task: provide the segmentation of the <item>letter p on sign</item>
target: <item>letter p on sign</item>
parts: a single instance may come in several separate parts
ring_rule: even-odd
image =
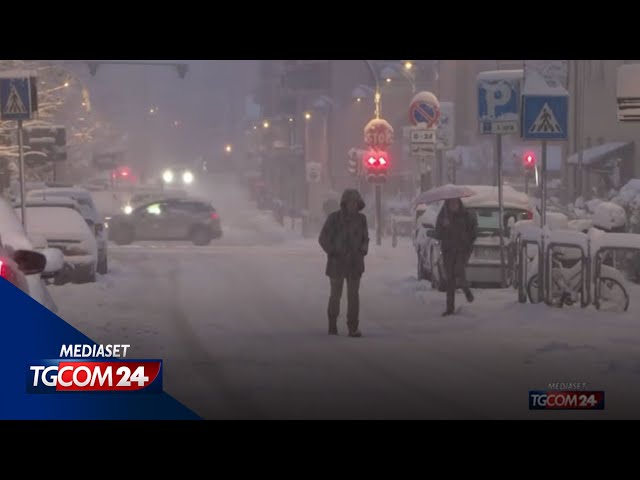
[[[502,81],[491,84],[486,84],[486,95],[487,113],[489,118],[496,118],[496,107],[500,107],[508,104],[511,98],[511,85],[507,82]]]

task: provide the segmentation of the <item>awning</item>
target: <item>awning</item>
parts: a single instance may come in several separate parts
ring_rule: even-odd
[[[634,144],[633,142],[612,142],[593,147],[583,151],[582,158],[583,165],[590,166],[594,165],[612,158],[625,158],[633,154]],[[568,164],[578,165],[578,155],[577,153],[570,156],[567,161]]]

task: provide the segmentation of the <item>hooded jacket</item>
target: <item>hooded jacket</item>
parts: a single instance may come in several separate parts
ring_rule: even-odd
[[[319,237],[319,244],[327,255],[326,275],[332,278],[343,277],[361,276],[365,272],[364,259],[368,252],[369,236],[366,216],[361,211],[365,208],[365,204],[359,192],[353,189],[348,189],[343,192],[340,204],[340,209],[329,214],[325,222]],[[355,200],[358,205],[358,212],[354,214],[347,213],[346,205],[349,200]]]
[[[445,204],[439,212],[436,223],[436,236],[440,241],[443,254],[454,252],[464,255],[470,254],[477,236],[477,219],[473,212],[467,210],[461,202],[457,213],[449,212]]]

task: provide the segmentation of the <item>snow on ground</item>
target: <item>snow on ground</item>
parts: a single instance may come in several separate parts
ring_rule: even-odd
[[[210,194],[233,233],[205,248],[174,242],[110,248],[112,272],[93,285],[71,285],[50,288],[64,318],[97,341],[131,344],[134,357],[165,359],[165,389],[206,418],[640,418],[636,405],[640,399],[640,323],[637,318],[640,289],[630,285],[632,303],[628,314],[613,314],[575,308],[554,309],[543,305],[518,304],[515,290],[476,290],[476,302],[470,305],[458,294],[461,310],[457,316],[443,318],[444,295],[415,279],[415,256],[410,239],[401,239],[395,250],[387,237],[379,248],[373,237],[361,291],[361,327],[366,337],[358,339],[347,338],[343,311],[337,338],[327,336],[326,305],[329,283],[324,275],[325,259],[315,239],[303,239],[255,211],[234,185],[219,185]],[[527,390],[545,388],[549,382],[587,382],[589,388],[606,391],[607,404],[605,412],[528,412]]]

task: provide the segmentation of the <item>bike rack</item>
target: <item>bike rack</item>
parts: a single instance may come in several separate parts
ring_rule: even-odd
[[[582,254],[580,259],[581,263],[582,284],[581,287],[581,298],[580,302],[581,308],[585,308],[591,304],[591,261],[588,248],[586,252],[579,244],[567,242],[551,242],[545,245],[545,250],[544,259],[545,263],[544,274],[544,300],[547,305],[552,306],[552,297],[550,285],[552,284],[553,253],[553,249],[557,247],[561,247],[579,249]]]
[[[529,245],[536,245],[538,252],[538,258],[541,258],[541,245],[538,241],[532,240],[523,240],[521,233],[518,233],[516,237],[517,260],[516,261],[516,272],[518,296],[518,301],[521,303],[527,303],[527,293],[526,289],[527,285],[527,269],[529,261],[527,253]]]
[[[619,251],[624,251],[635,250],[640,251],[640,249],[625,247],[604,246],[597,249],[594,255],[594,294],[593,303],[596,309],[600,309],[600,282],[603,260],[604,253],[610,251],[614,252]]]

